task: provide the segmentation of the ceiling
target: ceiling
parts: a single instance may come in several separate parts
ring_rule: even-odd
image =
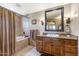
[[[48,9],[48,8],[52,8],[57,6],[64,5],[64,3],[0,3],[0,6],[4,7],[19,14],[24,15],[25,15],[36,12]],[[66,3],[65,2],[65,4],[66,4]]]

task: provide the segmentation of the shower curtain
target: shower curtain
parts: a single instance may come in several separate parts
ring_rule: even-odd
[[[0,7],[0,55],[2,56],[6,56],[13,55],[15,52],[15,13],[6,9],[2,7]]]

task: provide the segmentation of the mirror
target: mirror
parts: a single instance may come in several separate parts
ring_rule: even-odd
[[[64,13],[63,15],[64,11],[64,8],[62,7],[63,8],[52,9],[54,10],[49,10],[45,11],[45,31],[64,31],[64,18],[63,20]]]

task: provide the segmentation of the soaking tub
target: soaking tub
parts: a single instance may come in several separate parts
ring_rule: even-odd
[[[28,45],[28,41],[29,37],[19,36],[17,36],[16,39],[15,47],[15,51],[18,51],[24,48]]]

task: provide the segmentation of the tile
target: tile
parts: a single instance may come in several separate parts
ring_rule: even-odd
[[[40,56],[42,54],[40,53],[36,50],[36,47],[33,47],[35,48],[31,48],[33,49],[31,50],[25,54],[23,55],[28,56]]]
[[[19,51],[14,54],[14,56],[40,56],[42,54],[40,53],[36,50],[36,47],[32,46],[28,46]]]

